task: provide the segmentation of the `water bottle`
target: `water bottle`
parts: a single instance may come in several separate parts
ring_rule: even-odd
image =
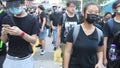
[[[115,44],[111,44],[111,47],[109,51],[109,59],[112,61],[116,60],[116,55],[117,57],[116,50],[116,45]]]

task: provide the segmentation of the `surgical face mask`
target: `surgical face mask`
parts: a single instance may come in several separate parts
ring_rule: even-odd
[[[13,14],[19,14],[24,10],[20,7],[12,7],[14,8],[9,8],[9,11]]]
[[[93,23],[97,22],[98,18],[98,15],[94,14],[87,14],[87,16],[86,20],[89,24],[93,24]]]
[[[118,13],[119,15],[120,13],[120,6],[117,11]]]

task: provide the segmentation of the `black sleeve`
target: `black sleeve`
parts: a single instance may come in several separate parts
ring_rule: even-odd
[[[104,28],[104,36],[107,37],[108,37],[110,33],[109,30],[108,23],[105,23]]]
[[[53,20],[53,13],[52,15],[51,13],[49,17],[50,21]]]
[[[66,42],[70,42],[73,43],[73,32],[74,28],[72,28],[69,33],[68,33]]]
[[[46,17],[46,14],[45,13],[41,13],[41,17],[42,19]]]
[[[63,16],[62,14],[59,18],[59,22],[58,25],[62,26],[63,20]]]
[[[104,43],[104,35],[102,35],[100,39],[99,45],[97,46],[102,46]]]
[[[34,22],[32,29],[32,34],[38,34],[40,31],[39,23],[37,19],[35,17],[33,22]]]

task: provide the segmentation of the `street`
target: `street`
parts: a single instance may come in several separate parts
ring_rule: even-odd
[[[62,66],[59,64],[55,64],[53,60],[53,56],[54,54],[52,42],[52,36],[51,38],[47,37],[46,38],[46,51],[45,55],[40,55],[40,53],[41,49],[39,48],[37,48],[36,53],[34,55],[34,60],[35,68],[59,68]]]

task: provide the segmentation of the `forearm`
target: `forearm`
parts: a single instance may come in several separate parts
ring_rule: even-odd
[[[5,43],[6,43],[8,38],[7,35],[1,35],[1,40]]]
[[[61,28],[62,27],[58,26],[57,33],[56,37],[57,35],[56,40],[56,45],[59,46],[60,40]]]
[[[44,27],[46,23],[46,18],[43,18],[42,28],[44,28]]]
[[[107,52],[106,53],[107,49],[107,37],[105,37],[104,40],[104,46],[103,55],[103,59],[107,59],[106,58],[107,54],[106,56]]]
[[[53,27],[53,21],[50,22],[52,29]]]
[[[103,46],[99,46],[98,49],[97,55],[98,61],[98,63],[102,63],[103,61]]]
[[[26,33],[25,33],[23,37],[23,39],[27,41],[28,42],[29,42],[33,44],[35,44],[37,39],[37,35],[32,35],[32,36]]]
[[[64,56],[64,68],[69,68],[69,66],[70,54],[69,52],[65,51]]]
[[[43,29],[45,26],[45,22],[43,22],[42,27]]]
[[[102,65],[103,59],[103,53],[104,52],[101,51],[97,52],[98,63],[101,63]]]

